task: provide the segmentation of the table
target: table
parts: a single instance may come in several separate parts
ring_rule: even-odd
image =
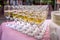
[[[1,40],[38,40],[25,34],[22,34],[22,33],[10,28],[5,26],[6,24],[7,23],[13,23],[11,22],[5,22],[3,23],[2,23],[0,27],[3,29],[1,31],[0,29],[1,32],[0,33],[2,32],[2,33]],[[48,26],[47,27],[46,31],[42,39],[40,40],[50,40],[50,30]],[[47,20],[46,23],[48,23]],[[1,34],[0,34],[0,35],[1,35]]]

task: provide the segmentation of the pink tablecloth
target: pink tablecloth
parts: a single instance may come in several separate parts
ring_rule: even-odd
[[[2,33],[2,29],[0,25],[0,40],[1,40]]]
[[[2,36],[1,36],[1,40],[38,40],[25,34],[23,34],[17,31],[5,26],[6,23],[4,23],[1,26],[2,27]],[[41,40],[50,40],[49,27],[48,26],[46,31],[44,37]],[[10,22],[9,22],[10,23]],[[1,32],[0,33],[1,33]],[[1,34],[0,35],[1,35]]]

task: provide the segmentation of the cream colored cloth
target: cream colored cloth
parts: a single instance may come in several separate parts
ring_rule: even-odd
[[[49,20],[49,24],[50,30],[51,40],[60,40],[60,26],[59,26],[53,22],[54,21]]]
[[[60,12],[60,7],[59,10]]]

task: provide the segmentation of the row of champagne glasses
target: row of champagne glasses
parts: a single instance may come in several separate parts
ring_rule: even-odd
[[[32,23],[35,24],[33,23],[37,24],[41,24],[46,18],[48,11],[48,6],[44,5],[36,6],[37,5],[33,6],[34,5],[30,6],[25,5],[23,6],[24,5],[21,5],[17,6],[9,6],[9,7],[8,11],[5,11],[9,13],[7,13],[8,17],[12,18],[11,17],[14,19],[22,20],[28,22]],[[12,11],[11,9],[12,7]]]

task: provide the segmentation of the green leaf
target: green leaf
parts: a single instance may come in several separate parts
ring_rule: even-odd
[[[53,1],[49,0],[41,0],[41,3],[45,3],[49,4]]]
[[[1,4],[0,6],[1,8]]]

